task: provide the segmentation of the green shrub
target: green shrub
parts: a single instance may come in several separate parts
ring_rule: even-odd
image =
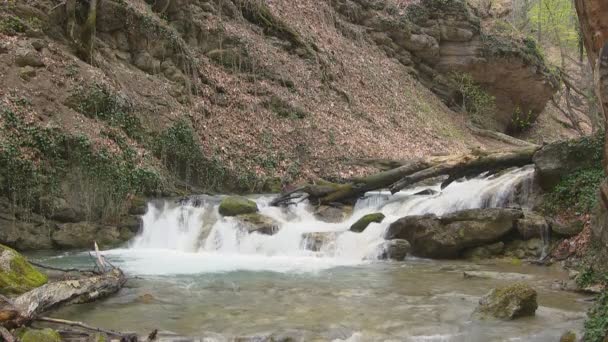
[[[593,207],[597,204],[599,187],[604,178],[604,173],[601,167],[596,168],[579,170],[563,178],[547,197],[545,205],[545,209],[552,213],[556,213],[565,210],[575,210],[576,212],[585,213],[590,212]]]
[[[484,120],[491,113],[495,111],[495,98],[478,85],[469,74],[455,72],[450,75],[462,97],[462,108],[471,115],[471,120],[482,125]]]
[[[0,32],[9,35],[14,35],[18,33],[23,33],[27,30],[27,26],[23,22],[17,18],[13,16],[9,16],[0,18]]]
[[[595,303],[588,313],[588,318],[585,322],[585,328],[583,340],[587,342],[600,342],[605,341],[604,337],[607,335],[608,329],[608,292],[604,291],[597,299]]]

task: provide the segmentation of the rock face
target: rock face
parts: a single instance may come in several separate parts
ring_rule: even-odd
[[[357,232],[359,233],[364,231],[370,223],[374,222],[375,223],[379,223],[383,221],[385,217],[385,215],[381,213],[372,213],[374,214],[369,214],[364,216],[361,218],[350,227],[350,231]]]
[[[124,241],[118,228],[114,226],[107,226],[99,224],[87,222],[81,222],[77,223],[71,223],[59,224],[57,229],[50,234],[54,245],[62,249],[70,249],[87,247],[91,247],[95,240],[103,248],[116,245]]]
[[[583,224],[580,222],[563,222],[557,219],[551,219],[548,220],[551,230],[554,233],[561,236],[568,237],[574,236],[580,233],[583,229]]]
[[[497,318],[495,319],[510,320],[527,316],[533,316],[538,307],[537,300],[537,292],[527,284],[518,283],[510,286],[494,289],[480,299],[479,304],[474,313],[473,316],[480,319]]]
[[[7,295],[12,295],[24,293],[34,288],[41,286],[47,282],[47,277],[32,267],[23,256],[12,249],[2,245],[0,245],[0,294]]]
[[[470,75],[473,80],[495,97],[497,112],[494,117],[484,118],[483,122],[490,128],[505,132],[514,129],[514,116],[524,113],[531,122],[544,110],[545,105],[557,88],[557,80],[549,71],[542,56],[533,41],[495,28],[481,26],[480,20],[468,7],[466,1],[423,0],[409,6],[403,11],[395,11],[386,3],[368,0],[333,1],[334,8],[348,20],[366,27],[373,41],[402,64],[413,67],[417,74],[426,85],[448,103],[452,103],[457,95],[457,86],[447,75],[451,72],[462,72]]]
[[[383,242],[379,247],[380,248],[379,259],[388,259],[397,261],[401,261],[405,259],[411,248],[411,246],[408,241],[400,239],[396,239]]]
[[[58,332],[49,328],[42,329],[40,330],[27,328],[23,331],[19,333],[21,342],[61,342],[62,340]]]
[[[542,216],[534,212],[524,211],[524,217],[518,220],[516,226],[519,233],[521,237],[525,240],[542,237],[544,234],[548,234],[549,230],[549,226],[546,219]]]
[[[250,214],[258,212],[258,208],[255,202],[243,197],[237,196],[232,196],[226,198],[221,201],[219,208],[219,213],[223,216],[234,216],[246,214]]]
[[[492,209],[476,209],[460,211],[446,215],[440,218],[434,215],[410,216],[402,218],[391,224],[385,235],[385,239],[389,240],[396,239],[405,239],[412,245],[412,255],[431,258],[457,258],[464,249],[475,247],[496,242],[515,228],[516,220],[524,216],[520,210],[495,208]]]
[[[552,190],[564,176],[578,170],[597,166],[602,157],[597,154],[597,143],[602,144],[593,137],[586,137],[576,140],[564,141],[547,145],[545,146],[535,154],[533,159],[539,182],[542,189],[546,191]]]

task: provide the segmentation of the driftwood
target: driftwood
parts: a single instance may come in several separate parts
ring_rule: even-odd
[[[365,177],[353,179],[351,182],[343,184],[333,183],[321,180],[314,183],[306,185],[285,193],[273,200],[270,204],[275,206],[291,204],[294,199],[301,197],[307,197],[314,205],[330,205],[334,203],[350,203],[362,196],[367,192],[382,189],[388,189],[395,193],[407,187],[428,179],[443,176],[448,176],[447,180],[443,182],[442,187],[462,177],[477,175],[488,171],[494,172],[513,167],[518,167],[533,163],[531,159],[540,146],[533,145],[512,151],[500,152],[491,152],[475,151],[469,154],[450,156],[437,156],[416,159],[404,162],[402,166]]]
[[[106,273],[75,280],[68,280],[49,283],[25,293],[11,301],[6,299],[0,298],[0,325],[9,328],[13,328],[27,324],[34,320],[45,311],[65,304],[90,302],[117,292],[126,282],[126,278],[122,271],[118,269],[114,269]]]

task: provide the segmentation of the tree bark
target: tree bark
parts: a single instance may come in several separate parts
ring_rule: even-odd
[[[0,298],[0,325],[9,328],[21,326],[30,322],[46,311],[61,305],[73,303],[83,303],[93,301],[105,297],[118,291],[126,282],[126,278],[122,271],[118,269],[114,269],[106,273],[86,278],[49,283],[25,293],[11,301],[5,298]]]

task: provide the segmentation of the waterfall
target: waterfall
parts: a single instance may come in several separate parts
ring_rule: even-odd
[[[535,174],[532,166],[507,170],[493,175],[483,174],[475,178],[459,180],[442,189],[439,183],[405,190],[393,195],[385,191],[370,192],[357,202],[350,217],[339,223],[326,223],[315,217],[312,206],[304,202],[284,209],[268,205],[274,196],[253,196],[262,214],[275,220],[279,226],[279,231],[274,235],[244,232],[235,218],[222,217],[217,213],[221,197],[203,196],[193,202],[177,203],[170,201],[149,204],[147,213],[143,217],[143,231],[131,243],[128,249],[109,251],[137,261],[128,263],[136,273],[188,273],[242,270],[305,271],[344,265],[355,265],[375,259],[385,231],[390,223],[404,216],[430,213],[441,215],[458,210],[491,207],[527,207]],[[386,217],[382,223],[371,223],[363,233],[349,232],[350,226],[364,215],[381,211]],[[310,233],[316,233],[323,237],[320,247],[315,249],[308,248]]]

